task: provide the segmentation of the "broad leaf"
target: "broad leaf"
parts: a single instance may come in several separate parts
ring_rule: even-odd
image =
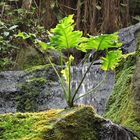
[[[78,46],[80,39],[82,35],[82,32],[80,31],[74,31],[74,26],[75,26],[74,24],[73,15],[68,15],[70,16],[66,17],[59,21],[59,22],[53,30],[52,28],[49,34],[50,36],[50,41],[51,45],[57,49],[61,50],[62,49],[67,49],[72,48]]]
[[[119,63],[122,57],[122,51],[120,50],[116,50],[118,51],[109,51],[106,56],[107,57],[102,57],[101,61],[102,59],[102,63],[101,68],[106,71],[110,69],[113,70],[114,70]]]
[[[82,50],[80,51],[86,52],[88,50],[93,50],[91,49],[100,50],[104,50],[110,48],[117,48],[121,46],[123,44],[119,42],[119,38],[117,34],[118,33],[113,33],[115,34],[106,34],[98,36],[92,36],[88,39],[86,40],[88,41],[85,41],[78,46],[77,49]]]

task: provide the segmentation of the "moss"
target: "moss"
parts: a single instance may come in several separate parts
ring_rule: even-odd
[[[16,99],[17,107],[17,111],[24,112],[29,112],[33,111],[31,112],[37,111],[37,99],[41,91],[41,90],[45,84],[46,83],[46,79],[42,78],[32,78],[30,79],[25,81],[25,83],[23,83],[20,87],[20,91],[22,91],[18,94],[17,95]]]
[[[35,66],[25,69],[25,72],[29,72],[30,73],[38,71],[47,70],[49,70],[47,69],[51,67],[51,65],[49,64],[45,64],[47,65],[39,65]]]
[[[97,133],[99,129],[101,126],[98,122],[98,126],[97,124],[98,120],[99,122],[103,119],[102,118],[96,117],[95,113],[91,107],[86,107],[81,109],[80,109],[73,112],[70,112],[58,122],[57,123],[49,132],[45,137],[46,139],[50,138],[50,140],[56,140],[54,139],[61,140],[98,140],[99,138],[99,134]]]
[[[25,79],[27,76],[27,80],[26,80],[18,85],[19,89],[19,94],[18,92],[16,100],[17,104],[17,109],[19,112],[23,112],[38,111],[37,105],[38,107],[37,99],[42,90],[45,88],[45,83],[46,85],[47,81],[58,81],[58,76],[57,78],[56,74],[52,68],[50,64],[46,64],[48,65],[41,65],[32,67],[25,70]],[[29,78],[28,76],[29,74]]]
[[[43,66],[44,62],[41,57],[42,56],[28,56],[28,58],[26,59],[28,59],[24,65],[23,64],[23,69],[31,68],[32,66],[41,65],[42,64]]]
[[[25,46],[27,47],[21,47],[21,48],[17,56],[16,61],[16,65],[14,69],[19,70],[23,70],[29,68],[33,67],[31,66],[41,65],[45,64],[45,59],[43,57],[34,47],[30,46]]]
[[[135,69],[136,59],[136,55],[132,56],[131,56],[124,62],[121,70],[117,72],[116,81],[113,92],[109,100],[105,116],[106,117],[110,119],[116,123],[120,124],[132,130],[136,135],[140,137],[140,125],[139,117],[135,111],[135,101],[133,91],[133,77]]]
[[[49,110],[48,112],[32,113],[22,113],[10,114],[0,115],[0,123],[1,137],[0,139],[13,140],[11,139],[18,140],[98,140],[99,138],[99,133],[98,128],[102,127],[97,123],[102,121],[102,119],[103,118],[97,117],[92,107],[86,106],[82,106],[80,107],[76,107],[71,109],[61,110]]]
[[[47,112],[33,113],[22,113],[10,114],[0,115],[0,127],[2,131],[1,132],[0,139],[12,140],[41,140],[43,139],[42,136],[43,131],[50,128],[49,121],[52,121],[57,118],[59,112],[63,110],[51,110]]]

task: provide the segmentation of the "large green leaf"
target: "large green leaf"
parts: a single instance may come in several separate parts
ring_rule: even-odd
[[[53,30],[52,28],[49,34],[50,38],[50,42],[52,46],[53,46],[57,49],[62,50],[60,49],[65,49],[72,48],[78,46],[80,39],[82,35],[82,32],[80,31],[74,31],[74,26],[75,26],[74,24],[73,15],[68,15],[70,16],[66,17],[59,21],[59,22]]]
[[[109,51],[106,56],[107,57],[102,57],[101,61],[102,59],[102,63],[101,68],[106,71],[110,69],[112,70],[116,69],[115,68],[119,63],[122,57],[122,51],[121,50],[118,50],[114,51]]]
[[[81,43],[78,47],[77,45],[77,49],[82,50],[80,51],[87,52],[85,51],[93,49],[98,50],[104,50],[110,48],[117,48],[121,46],[123,44],[119,42],[119,38],[117,34],[118,33],[113,33],[115,34],[105,34],[98,36],[92,36],[88,39],[84,39],[83,42],[84,43]]]

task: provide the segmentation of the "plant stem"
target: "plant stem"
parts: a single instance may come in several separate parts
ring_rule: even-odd
[[[62,69],[63,61],[62,56],[63,58],[62,53],[63,52],[59,51],[60,55],[60,59],[61,71]]]
[[[69,70],[69,79],[68,83],[69,81],[68,88],[68,97],[70,103],[71,101],[71,86],[70,88],[71,84],[71,79],[70,66],[71,65],[70,63],[68,68]]]
[[[64,94],[64,96],[67,102],[68,97],[67,99],[67,94],[66,90],[64,86],[64,82],[60,76],[54,65],[51,61],[49,57],[48,56],[48,60],[53,68],[58,77],[60,81],[60,83],[62,87]]]
[[[103,80],[98,83],[95,87],[86,93],[80,96],[74,100],[74,102],[81,98],[90,94],[95,90],[105,81],[106,81],[107,75],[106,73],[105,76]]]
[[[97,58],[97,54],[98,53],[96,53],[94,58],[88,68],[86,72],[85,72],[83,77],[81,81],[80,82],[80,83],[75,91],[73,96],[71,102],[74,102],[75,97],[79,90],[81,86],[81,85],[83,82],[86,76],[94,62]],[[98,52],[99,49],[100,51],[100,47],[102,43],[102,42],[104,39],[104,37],[103,37],[98,46],[96,52]]]
[[[94,62],[94,59],[89,66],[87,70],[84,74],[84,75],[81,81],[80,82],[80,83],[74,93],[73,97],[72,98],[72,102],[73,102],[75,97],[81,86],[81,85],[83,82],[86,76],[86,75],[89,71],[91,67]]]

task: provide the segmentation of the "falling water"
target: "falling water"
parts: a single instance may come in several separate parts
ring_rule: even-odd
[[[100,86],[94,90],[87,96],[81,98],[76,102],[79,104],[89,104],[94,106],[98,113],[102,114],[105,110],[105,106],[108,99],[111,93],[113,87],[114,81],[114,76],[113,72],[109,72],[107,77],[105,81],[100,84]],[[93,65],[90,70],[87,74],[85,78],[85,79],[81,85],[80,90],[79,88],[78,96],[81,96],[95,88],[100,83],[104,80],[105,76],[105,72],[102,71],[98,65]],[[72,89],[73,93],[78,86],[81,80],[89,65],[88,64],[81,67],[72,67],[71,71],[72,75]]]
[[[17,111],[16,110],[16,95],[20,93],[20,88],[19,90],[18,85],[20,85],[32,78],[38,78],[40,77],[45,78],[48,82],[44,85],[44,88],[39,87],[37,88],[41,88],[40,93],[38,99],[38,111],[53,108],[64,108],[67,106],[65,101],[64,98],[62,89],[57,79],[52,81],[52,80],[48,81],[51,76],[52,79],[52,74],[54,74],[54,72],[51,68],[50,72],[45,70],[43,70],[35,72],[30,73],[22,71],[5,72],[1,72],[0,75],[0,95],[1,93],[0,100],[0,113]],[[98,88],[89,95],[85,97],[79,99],[76,103],[79,104],[89,104],[95,107],[95,108],[100,115],[104,112],[106,103],[111,93],[114,82],[114,74],[111,72],[109,72],[107,80]],[[103,80],[105,73],[101,70],[100,69],[98,65],[93,65],[90,70],[87,74],[79,90],[78,95],[77,97],[82,95],[86,93],[89,90],[94,88],[99,82]],[[73,94],[75,90],[78,86],[86,70],[87,70],[88,64],[81,67],[77,67],[75,66],[71,68],[72,79],[71,83],[72,93]]]

